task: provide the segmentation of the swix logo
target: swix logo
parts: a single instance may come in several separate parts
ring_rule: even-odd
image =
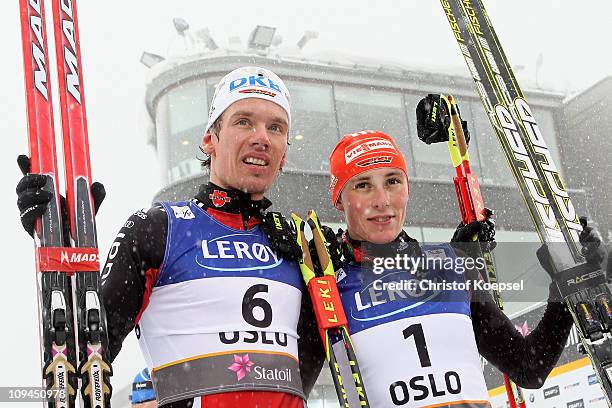
[[[77,54],[77,49],[75,28],[74,21],[74,10],[72,0],[61,0],[61,8],[67,18],[62,20],[62,29],[65,39],[69,44],[71,48],[67,47],[64,41],[64,59],[68,72],[66,72],[66,87],[68,92],[76,99],[79,104],[81,103],[79,68]]]
[[[228,204],[231,200],[230,196],[228,198],[227,192],[223,191],[215,190],[209,196],[213,204],[217,207],[223,207],[227,202]]]
[[[386,150],[396,154],[396,149],[390,141],[381,138],[377,138],[373,137],[375,138],[366,139],[361,142],[356,146],[347,148],[345,151],[345,160],[346,164],[348,164],[364,154],[365,154],[374,150]]]
[[[93,253],[78,253],[74,252],[69,255],[66,251],[62,251],[61,255],[60,264],[71,264],[83,262],[99,262],[99,254]]]
[[[529,194],[536,208],[538,214],[546,229],[547,235],[550,241],[564,242],[563,234],[558,228],[557,220],[549,200],[544,194],[543,183],[536,172],[536,168],[524,144],[513,116],[506,107],[499,105],[495,107],[496,117],[502,129],[515,160],[520,163],[520,173],[523,178]],[[576,221],[576,212],[563,184],[529,106],[524,100],[517,98],[515,102],[515,108],[519,118],[522,122],[531,143],[536,153],[544,157],[539,162],[556,203],[575,242],[578,242],[578,236],[582,228]]]
[[[38,45],[33,41],[31,45],[33,61],[37,67],[34,71],[34,83],[35,87],[43,96],[48,101],[47,74],[46,67],[44,33],[41,14],[42,0],[30,0],[29,5],[34,12],[30,16],[30,28],[36,38]]]
[[[238,78],[229,83],[229,91],[231,92],[242,87],[246,86],[266,88],[279,92],[282,92],[279,86],[270,79],[262,75],[250,75],[252,76]]]

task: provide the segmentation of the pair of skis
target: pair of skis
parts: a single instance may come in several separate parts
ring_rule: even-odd
[[[339,337],[343,343],[347,356],[352,376],[359,399],[359,407],[370,407],[351,338],[349,333],[347,321],[336,284],[335,272],[326,241],[321,226],[314,210],[309,210],[307,222],[312,232],[317,255],[321,269],[320,273],[315,268],[304,233],[305,223],[297,214],[292,213],[292,219],[296,227],[297,241],[302,250],[302,256],[299,260],[300,269],[310,294],[326,356],[331,372],[336,393],[341,407],[349,408],[349,402],[340,368],[333,347],[333,336]]]
[[[585,263],[580,251],[578,236],[582,229],[578,216],[529,105],[517,81],[481,0],[440,0],[454,36],[476,85],[476,89],[500,143],[540,239],[548,248],[556,275],[555,281],[573,317],[585,352],[589,356],[608,404],[612,407],[612,314],[610,290],[606,284],[604,271]]]
[[[448,133],[448,148],[452,164],[455,168],[456,172],[454,183],[463,225],[466,225],[476,221],[484,222],[492,216],[492,212],[485,208],[484,202],[477,176],[471,170],[468,147],[461,119],[455,98],[451,95],[445,96],[440,94],[439,105],[433,108],[439,116],[450,118],[448,129],[440,129]],[[521,389],[514,384],[505,373],[502,373],[507,396],[510,404],[510,408],[525,408],[525,401]],[[492,251],[486,249],[481,252],[486,264],[486,272],[483,277],[487,282],[496,283],[497,279]],[[492,294],[494,300],[500,309],[504,311],[504,303],[498,290],[494,289]],[[477,241],[479,236],[474,236],[472,240]],[[447,122],[442,119],[442,123]]]
[[[51,397],[46,404],[51,408],[71,408],[76,406],[76,399],[82,399],[84,408],[110,408],[111,387],[108,379],[112,373],[107,354],[108,345],[105,313],[100,297],[100,274],[93,201],[90,190],[91,176],[77,16],[76,0],[52,0],[53,21],[58,77],[66,183],[66,193],[72,244],[66,248],[67,237],[62,237],[62,222],[58,178],[49,59],[45,18],[44,0],[19,0],[23,49],[26,98],[31,172],[45,175],[48,179],[44,189],[53,195],[50,205],[36,226],[35,243],[42,360],[44,384]],[[80,388],[80,398],[76,392]]]

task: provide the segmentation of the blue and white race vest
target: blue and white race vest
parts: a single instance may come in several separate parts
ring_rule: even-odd
[[[461,283],[465,284],[465,277],[448,266],[457,259],[450,245],[441,244],[421,247],[428,264],[427,275],[422,279],[406,270],[386,270],[378,275],[355,264],[346,264],[337,274],[338,285],[368,397],[371,407],[458,407],[482,408],[490,406],[471,321],[469,292]],[[351,407],[360,407],[342,344],[336,341],[334,348],[339,360]],[[429,285],[428,281],[439,285]]]
[[[255,390],[288,392],[304,398],[299,371],[296,328],[299,318],[303,281],[297,265],[282,259],[274,253],[259,226],[247,231],[235,230],[220,223],[192,202],[162,203],[168,215],[168,230],[165,256],[147,306],[139,322],[139,341],[147,363],[152,369],[159,404],[163,404],[192,397],[222,392]]]

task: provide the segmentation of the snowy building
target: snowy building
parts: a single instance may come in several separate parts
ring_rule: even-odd
[[[486,205],[494,210],[498,231],[497,240],[511,243],[496,260],[501,281],[527,281],[542,290],[506,298],[507,313],[511,314],[532,306],[544,298],[549,279],[537,263],[535,255],[538,239],[495,135],[464,67],[435,72],[423,67],[414,67],[340,54],[310,54],[298,48],[244,47],[236,41],[224,50],[200,37],[192,37],[184,52],[168,60],[154,59],[146,92],[146,107],[154,125],[149,132],[148,142],[156,147],[164,186],[154,200],[176,200],[192,197],[199,185],[208,181],[198,159],[204,156],[199,150],[215,85],[223,75],[235,68],[246,65],[255,65],[271,69],[285,81],[292,95],[292,118],[286,167],[268,196],[274,204],[273,208],[286,214],[292,211],[305,215],[309,208],[316,208],[323,223],[336,225],[342,223],[342,215],[331,206],[329,198],[328,157],[337,140],[344,134],[366,129],[382,130],[396,138],[407,159],[411,198],[409,203],[406,231],[421,242],[449,241],[460,218],[453,183],[454,172],[445,145],[426,145],[417,138],[415,112],[417,102],[428,93],[451,93],[457,98],[463,119],[468,121],[472,138],[470,148],[473,172],[479,177]],[[574,204],[585,214],[610,217],[610,204],[593,197],[589,174],[603,159],[590,164],[587,158],[603,154],[596,144],[579,137],[584,131],[588,119],[577,120],[588,112],[586,104],[600,102],[588,96],[600,92],[596,88],[565,103],[565,95],[538,89],[527,89],[525,93],[556,163],[563,163],[560,170],[569,184]],[[310,407],[336,407],[335,395],[328,371],[326,367],[309,402]],[[612,78],[596,86],[610,88]],[[609,186],[612,172],[608,171],[603,176]],[[599,140],[605,136],[597,132],[590,137]],[[608,118],[606,135],[610,134],[612,126]],[[609,221],[601,222],[611,229]]]

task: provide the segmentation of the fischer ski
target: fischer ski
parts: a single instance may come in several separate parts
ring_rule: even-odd
[[[612,406],[612,334],[611,293],[605,281],[605,272],[596,267],[585,263],[578,246],[578,236],[582,229],[581,223],[531,110],[517,81],[481,0],[440,0],[443,8],[461,52],[466,62],[487,115],[498,138],[540,239],[547,246],[555,272],[555,282],[573,317],[585,352],[589,356],[608,404]]]
[[[292,212],[292,218],[296,228],[297,242],[302,250],[302,256],[299,260],[299,266],[311,297],[320,334],[325,350],[326,356],[331,372],[336,393],[341,407],[349,408],[349,402],[343,379],[332,344],[332,336],[337,336],[342,340],[347,355],[352,376],[359,398],[360,407],[370,407],[351,338],[349,333],[347,321],[336,284],[335,272],[324,235],[318,219],[314,210],[309,210],[307,222],[312,232],[317,255],[323,272],[316,273],[308,246],[308,242],[304,235],[304,221],[296,214]]]
[[[477,176],[471,171],[469,151],[463,124],[455,98],[451,95],[430,95],[424,101],[430,98],[429,102],[433,104],[430,122],[439,124],[442,128],[437,130],[442,134],[446,135],[446,140],[452,164],[456,171],[456,175],[453,179],[462,220],[464,226],[478,220],[483,222],[492,217],[493,212],[485,207]],[[526,408],[525,401],[521,389],[503,372],[502,374],[507,396],[511,408]],[[486,265],[486,269],[481,277],[487,282],[496,283],[497,279],[492,251],[488,249],[479,249]],[[500,310],[504,311],[504,304],[499,290],[493,288],[492,295],[494,300]],[[479,236],[475,235],[472,240],[477,241]],[[418,138],[423,139],[420,133]]]
[[[44,385],[53,397],[46,402],[49,408],[70,408],[76,406],[77,388],[81,389],[82,406],[89,408],[110,408],[111,387],[108,379],[112,372],[107,354],[107,338],[105,314],[100,297],[100,272],[95,226],[93,200],[90,192],[91,176],[78,30],[76,0],[52,0],[54,33],[56,50],[66,178],[67,203],[70,216],[69,221],[73,246],[66,246],[69,237],[62,236],[57,164],[44,5],[44,0],[20,0],[20,6],[31,172],[47,175],[48,180],[45,189],[53,194],[51,203],[37,226],[35,235],[38,295]]]

